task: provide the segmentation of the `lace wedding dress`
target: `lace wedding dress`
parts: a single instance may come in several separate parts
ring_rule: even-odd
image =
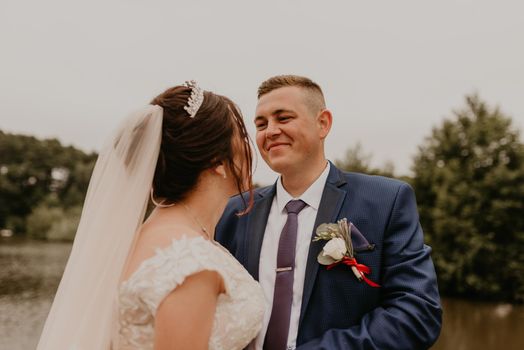
[[[154,319],[158,306],[167,295],[184,282],[185,278],[200,271],[211,270],[218,272],[223,279],[226,292],[219,295],[208,349],[222,349],[226,350],[243,349],[256,335],[260,329],[265,307],[265,301],[260,287],[237,260],[224,248],[217,243],[213,243],[201,237],[191,238],[185,237],[179,240],[175,240],[166,248],[158,249],[153,257],[146,259],[127,281],[123,282],[119,291],[119,330],[115,350],[154,349]]]

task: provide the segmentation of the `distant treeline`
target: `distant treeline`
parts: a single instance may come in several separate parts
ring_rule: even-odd
[[[466,97],[465,106],[433,129],[431,133],[419,147],[412,166],[413,175],[399,177],[412,185],[416,192],[421,224],[424,230],[426,243],[433,248],[432,254],[439,280],[439,287],[443,295],[524,303],[524,147],[518,131],[513,128],[511,118],[472,95]],[[0,229],[8,229],[16,234],[41,239],[71,240],[74,236],[87,186],[97,155],[85,153],[72,147],[64,147],[56,140],[38,140],[33,137],[8,134],[0,131]],[[392,162],[380,168],[371,167],[371,154],[366,154],[359,143],[348,148],[345,159],[336,161],[337,166],[347,170],[392,177],[396,178]]]
[[[8,134],[0,131],[0,229],[8,229],[16,235],[24,235],[34,238],[60,240],[72,240],[79,220],[81,209],[91,174],[97,155],[96,153],[87,154],[73,147],[63,147],[57,139],[39,140],[30,136]]]

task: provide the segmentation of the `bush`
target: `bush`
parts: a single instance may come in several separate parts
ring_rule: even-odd
[[[46,238],[49,240],[73,241],[74,239],[79,222],[81,213],[81,207],[76,207],[65,212],[61,219],[53,224],[47,233]]]
[[[64,215],[63,209],[56,207],[49,207],[45,204],[41,204],[34,209],[27,219],[27,235],[32,238],[39,239],[46,239],[47,235],[51,228],[54,224],[62,219]]]
[[[76,232],[81,212],[81,207],[75,207],[69,210],[65,211],[61,208],[57,207],[50,207],[45,204],[41,204],[33,210],[33,212],[28,216],[27,223],[27,232],[28,236],[35,239],[58,240],[73,240]]]

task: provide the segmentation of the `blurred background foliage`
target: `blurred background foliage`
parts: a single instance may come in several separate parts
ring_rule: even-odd
[[[359,142],[348,149],[344,158],[335,162],[337,166],[345,170],[398,178],[411,184],[416,191],[421,224],[424,230],[426,242],[434,249],[432,254],[439,280],[439,287],[443,295],[523,303],[524,299],[524,147],[518,131],[512,127],[512,120],[497,108],[490,107],[475,94],[466,96],[464,106],[434,128],[418,149],[413,161],[411,176],[397,176],[392,162],[379,167],[372,166],[372,157]],[[8,134],[0,131],[0,228],[29,238],[52,240],[72,240],[76,231],[86,190],[97,155],[93,153],[87,154],[73,147],[64,147],[56,140],[41,140],[28,136]]]
[[[465,108],[455,112],[453,118],[444,121],[441,126],[434,128],[431,134],[420,147],[414,160],[412,184],[416,192],[420,213],[421,224],[425,231],[427,243],[435,249],[433,255],[442,292],[455,295],[476,296],[483,299],[494,298],[524,302],[524,147],[516,130],[512,128],[512,121],[497,108],[489,108],[477,95],[467,96]]]
[[[61,239],[72,239],[74,234],[93,167],[97,157],[96,153],[87,154],[73,147],[63,147],[57,139],[39,140],[34,137],[22,135],[14,135],[0,131],[0,229],[9,230],[17,235],[26,235],[36,238],[48,239],[52,238]]]
[[[424,230],[426,243],[433,248],[432,256],[437,272],[440,290],[443,295],[498,301],[524,302],[524,147],[518,131],[512,127],[512,120],[498,109],[490,107],[474,94],[465,97],[465,106],[433,129],[431,133],[419,147],[413,161],[412,176],[395,176],[392,163],[379,168],[370,166],[372,157],[358,144],[348,150],[345,159],[337,161],[336,165],[346,170],[399,178],[411,184],[416,192],[421,224]]]

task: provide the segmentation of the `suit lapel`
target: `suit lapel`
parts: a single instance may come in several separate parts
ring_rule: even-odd
[[[311,239],[314,237],[316,228],[323,223],[335,222],[339,213],[347,193],[345,190],[340,188],[346,183],[343,174],[332,164],[330,164],[331,167],[322,196],[319,207],[312,234]],[[319,266],[317,261],[317,257],[323,247],[321,240],[316,242],[311,242],[307,259],[302,302],[299,324],[299,330],[312,292]]]
[[[262,198],[256,201],[249,217],[245,234],[246,243],[247,259],[246,267],[248,271],[253,277],[254,279],[258,280],[259,276],[259,264],[261,247],[268,218],[272,203],[276,190],[276,184],[261,191],[260,194]]]

